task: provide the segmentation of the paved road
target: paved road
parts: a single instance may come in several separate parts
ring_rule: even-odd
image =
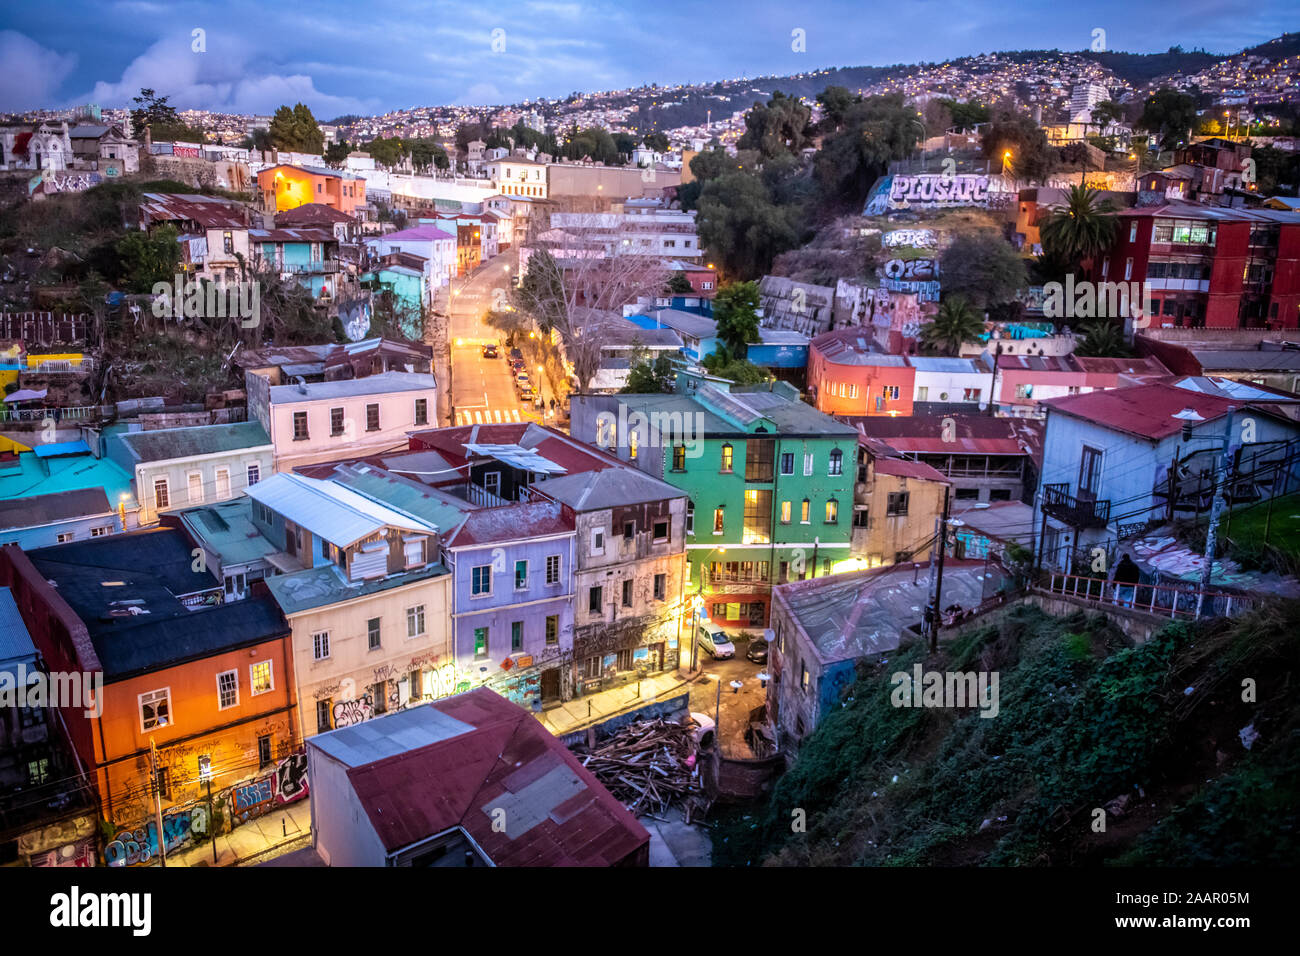
[[[764,667],[750,662],[744,656],[747,645],[741,643],[737,645],[737,655],[732,659],[717,661],[701,649],[702,678],[692,683],[689,701],[690,710],[713,718],[718,714],[720,724],[719,735],[723,743],[724,755],[742,757],[753,756],[744,740],[744,732],[748,726],[750,713],[764,702],[766,693],[757,677]],[[732,681],[740,681],[743,685],[738,691],[729,686]]]

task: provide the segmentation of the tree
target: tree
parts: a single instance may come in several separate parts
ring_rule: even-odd
[[[717,336],[735,356],[745,357],[748,344],[760,342],[757,310],[759,306],[759,291],[757,283],[750,281],[730,283],[719,290],[714,301],[714,317],[716,324]]]
[[[670,145],[668,138],[663,132],[652,132],[645,135],[643,142],[646,147],[656,152],[665,153],[669,151]]]
[[[727,379],[738,385],[764,384],[774,377],[765,369],[750,362],[746,359],[734,357],[725,346],[720,346],[716,351],[702,358],[701,364],[710,374]]]
[[[678,271],[673,273],[668,282],[666,289],[670,295],[690,295],[695,292],[694,288],[686,277],[682,272]]]
[[[992,122],[982,137],[982,155],[1003,165],[1007,173],[1018,180],[1042,182],[1055,170],[1057,153],[1050,145],[1042,128],[1029,117],[1020,113],[1004,113]]]
[[[701,242],[729,276],[740,278],[756,278],[769,271],[774,256],[798,245],[802,237],[796,223],[801,222],[798,210],[778,207],[773,200],[770,190],[753,176],[735,170],[704,184],[698,201],[697,229]]]
[[[766,159],[786,153],[798,154],[808,142],[811,110],[797,99],[776,91],[766,105],[755,104],[745,116],[746,131],[737,142],[738,149],[755,149]]]
[[[921,328],[920,339],[925,350],[946,355],[957,355],[964,343],[981,341],[981,336],[985,330],[983,321],[969,302],[959,295],[949,295],[943,300],[933,320]]]
[[[409,151],[413,167],[417,172],[426,173],[432,166],[442,170],[449,168],[449,159],[444,148],[435,140],[427,137],[408,141],[406,145]]]
[[[281,105],[276,111],[269,126],[270,138],[276,149],[313,154],[323,153],[324,145],[324,136],[309,108],[300,102],[291,107]]]
[[[652,297],[660,295],[669,275],[662,259],[623,251],[618,244],[605,250],[599,221],[593,216],[590,222],[579,221],[577,225],[566,227],[563,236],[548,236],[534,243],[523,277],[511,296],[514,307],[545,333],[555,332],[582,390],[587,388],[599,367],[602,350],[608,338],[605,327],[620,318],[622,306],[643,296]],[[560,256],[574,249],[601,249],[603,254]]]
[[[366,150],[378,165],[389,167],[397,166],[408,153],[408,149],[405,143],[401,138],[394,137],[392,138],[377,138],[366,145]]]
[[[352,146],[346,141],[331,144],[324,150],[323,157],[328,166],[341,169],[352,150]]]
[[[1190,95],[1168,88],[1162,88],[1146,100],[1138,125],[1156,136],[1162,149],[1169,149],[1187,140],[1190,132],[1197,124],[1196,100]]]
[[[828,86],[823,92],[817,95],[816,99],[822,111],[822,118],[818,125],[818,131],[824,134],[838,131],[844,124],[847,113],[853,104],[862,102],[862,97],[851,93],[848,89],[842,86]]]
[[[115,249],[119,258],[124,279],[129,288],[136,293],[150,293],[156,283],[172,284],[181,259],[181,250],[176,229],[169,225],[163,225],[151,232],[131,231],[116,243]]]
[[[1085,334],[1083,340],[1075,347],[1074,354],[1085,357],[1127,357],[1130,353],[1125,345],[1122,327],[1114,322],[1102,320],[1083,325],[1082,330]]]
[[[1124,107],[1112,100],[1107,100],[1099,103],[1091,109],[1092,122],[1098,127],[1099,132],[1114,123],[1121,121],[1124,115]]]
[[[990,230],[960,234],[942,255],[940,262],[941,280],[944,291],[962,296],[970,305],[981,310],[1012,301],[1027,285],[1027,270],[1024,260],[1000,235]]]
[[[674,393],[676,378],[676,368],[670,356],[661,352],[654,359],[646,358],[634,363],[629,372],[627,383],[620,391],[627,394]]]
[[[176,109],[168,104],[169,97],[156,95],[154,89],[142,88],[139,96],[132,98],[138,107],[130,111],[131,122],[135,137],[143,138],[146,126],[149,128],[151,138],[156,141],[204,142],[206,135],[202,129],[188,126],[180,119]]]
[[[1076,268],[1110,248],[1113,242],[1117,225],[1113,203],[1108,199],[1101,199],[1099,191],[1082,185],[1070,187],[1065,204],[1051,209],[1045,222],[1040,224],[1040,234],[1045,253],[1050,257],[1063,261]]]
[[[903,159],[912,153],[922,132],[922,125],[914,110],[897,95],[872,97],[853,102],[846,108],[839,131],[825,137],[821,148],[814,157],[814,168],[823,206],[833,209],[846,207],[859,212],[873,184],[886,172],[891,161]]]
[[[949,111],[952,120],[951,127],[963,130],[973,128],[978,125],[989,122],[990,118],[990,111],[988,107],[975,101],[960,102],[952,99],[942,99],[938,101]]]

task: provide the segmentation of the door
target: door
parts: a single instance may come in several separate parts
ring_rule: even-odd
[[[544,703],[558,701],[560,697],[560,672],[558,668],[544,669],[541,675],[541,696]]]

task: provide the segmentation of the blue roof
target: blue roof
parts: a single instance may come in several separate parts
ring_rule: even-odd
[[[37,446],[32,450],[40,458],[47,458],[90,453],[90,449],[84,439],[66,442],[43,444]]]
[[[38,653],[17,607],[10,588],[0,586],[0,669],[7,662],[34,658]]]
[[[119,502],[125,500],[128,508],[136,507],[132,476],[114,462],[87,454],[58,457],[39,457],[31,452],[18,455],[17,467],[0,475],[0,498],[22,498],[53,494],[65,491],[102,488],[112,506],[116,507]]]

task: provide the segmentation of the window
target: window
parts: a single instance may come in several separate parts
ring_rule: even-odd
[[[724,509],[721,507],[714,509],[713,534],[722,534],[724,531]]]
[[[720,473],[731,473],[733,470],[733,448],[731,444],[724,443],[721,450]]]
[[[272,740],[271,735],[259,735],[257,741],[258,757],[259,769],[268,766],[272,761]]]
[[[843,454],[841,450],[837,448],[832,450],[829,457],[829,468],[828,475],[833,476],[838,476],[842,474],[842,464]]]
[[[415,410],[414,425],[423,425],[427,424],[427,399],[415,399]]]
[[[500,495],[500,490],[501,472],[486,472],[484,475],[484,489],[495,497]]]
[[[910,493],[906,492],[897,492],[895,493],[889,493],[887,497],[887,508],[886,512],[887,516],[906,516],[908,513],[909,497]]]
[[[67,543],[73,541],[76,535],[72,532],[65,532],[57,534],[56,543]]]
[[[806,498],[802,500],[801,507],[801,523],[806,524],[810,523],[810,500]]]
[[[223,234],[223,250],[225,254],[233,254],[233,234],[229,231],[225,231]]]
[[[114,531],[113,530],[112,526],[103,526],[99,527],[95,527],[91,529],[91,537],[97,537],[106,536]]]
[[[217,468],[214,474],[214,484],[216,500],[223,500],[228,499],[231,495],[230,479],[229,470],[224,468]]]
[[[668,541],[670,534],[670,522],[666,519],[654,520],[653,526],[652,537],[653,541],[658,542]]]
[[[549,647],[558,644],[558,639],[559,619],[558,615],[550,615],[545,618],[545,642]]]
[[[201,473],[197,472],[190,472],[187,476],[187,491],[189,503],[194,504],[203,502],[203,479]]]
[[[631,521],[624,522],[623,531],[624,540],[629,542],[633,540],[635,532],[635,524]]]
[[[162,799],[170,799],[170,792],[169,767],[158,767],[154,775],[155,785],[158,796]]]
[[[781,453],[780,463],[780,475],[794,475],[794,453]]]
[[[376,403],[367,404],[366,410],[367,418],[367,431],[377,431],[380,429],[379,414],[379,405]]]
[[[1032,396],[1032,385],[1028,384],[1017,384],[1015,391],[1016,398],[1020,399],[1031,398]]]
[[[1137,235],[1138,223],[1134,219],[1131,223],[1129,237],[1129,242],[1132,243],[1136,241]]]
[[[862,510],[855,510],[853,514],[853,528],[869,528],[869,510],[864,509]]]
[[[368,620],[367,624],[368,646],[368,650],[375,650],[380,648],[382,643],[381,618],[373,618]]]
[[[561,559],[561,555],[551,555],[546,558],[546,578],[545,580],[547,585],[554,585],[560,583]]]
[[[387,680],[382,680],[371,686],[374,714],[379,715],[387,712]]]
[[[744,493],[744,509],[742,533],[743,544],[764,544],[770,542],[771,530],[772,492],[768,490],[747,489]]]
[[[672,460],[672,470],[676,472],[682,472],[686,470],[686,446],[680,444],[673,447]]]
[[[591,536],[591,553],[594,555],[600,555],[604,553],[605,535],[605,528],[592,529]]]
[[[269,660],[250,665],[250,683],[252,696],[256,696],[273,690],[273,666],[272,661]]]
[[[751,439],[747,441],[745,451],[745,481],[750,482],[770,482],[773,478],[774,450],[775,441],[771,439]]]
[[[603,606],[603,588],[599,586],[589,588],[588,611],[592,614],[601,614]]]
[[[629,432],[629,460],[636,460],[638,454],[639,440],[635,428]]]
[[[800,685],[802,689],[806,691],[808,689],[810,682],[810,673],[801,659],[800,664]]]
[[[883,386],[882,391],[883,396],[886,400],[897,401],[900,393],[899,386],[895,385],[891,386],[887,385],[888,386]]]
[[[622,581],[621,592],[622,590],[622,606],[628,608],[632,607],[633,603],[633,580],[629,578]]]
[[[792,510],[792,503],[788,501],[781,502],[780,520],[782,524],[789,524],[791,520]]]
[[[666,597],[666,581],[667,575],[663,573],[659,573],[654,576],[653,595],[655,600],[663,601]]]
[[[155,478],[153,483],[155,504],[155,510],[161,510],[169,507],[170,502],[169,497],[169,486],[167,478]]]
[[[474,629],[474,653],[476,658],[484,658],[488,656],[489,652],[489,628],[484,627]]]
[[[803,472],[804,476],[810,476],[813,474],[814,464],[814,455],[811,453],[804,453],[804,465]]]
[[[309,437],[307,417],[307,413],[305,412],[295,412],[293,415],[293,440],[298,441],[303,440],[307,440]]]
[[[41,758],[28,762],[28,774],[29,785],[44,784],[49,778],[49,758]]]
[[[1131,280],[1132,276],[1133,260],[1132,258],[1127,258],[1126,260],[1124,277],[1125,281]]]
[[[256,463],[248,464],[246,472],[247,480],[247,485],[251,486],[257,484],[260,479],[260,465]]]
[[[523,648],[523,621],[515,621],[511,623],[511,652],[520,652]]]
[[[1011,489],[991,489],[989,493],[989,501],[1011,501]]]
[[[329,631],[313,633],[313,660],[323,660],[329,658],[330,654],[329,635]]]
[[[694,536],[694,503],[688,500],[685,523],[685,535]]]
[[[407,608],[406,612],[408,629],[408,638],[413,638],[425,634],[425,605],[419,605]]]
[[[825,524],[838,524],[838,502],[833,499],[827,501],[825,508]]]
[[[345,424],[344,417],[345,409],[340,407],[330,409],[331,429],[331,436],[342,436],[345,431]]]
[[[316,714],[318,733],[322,733],[331,729],[332,700],[327,699],[317,701],[316,706]]]
[[[1099,489],[1102,454],[1100,450],[1084,445],[1081,450],[1079,480],[1079,497],[1088,500],[1095,500]]]
[[[523,590],[527,589],[528,583],[528,562],[525,560],[519,560],[515,562],[515,590]]]
[[[968,402],[979,402],[981,396],[982,390],[978,388],[965,388],[963,391],[963,401]]]
[[[917,386],[915,400],[919,402],[924,402],[928,400],[928,386]]]
[[[142,731],[148,732],[171,724],[169,700],[170,690],[167,688],[140,695],[139,699]]]
[[[482,596],[491,594],[491,565],[474,566],[471,570],[472,583],[471,590],[472,596]]]

